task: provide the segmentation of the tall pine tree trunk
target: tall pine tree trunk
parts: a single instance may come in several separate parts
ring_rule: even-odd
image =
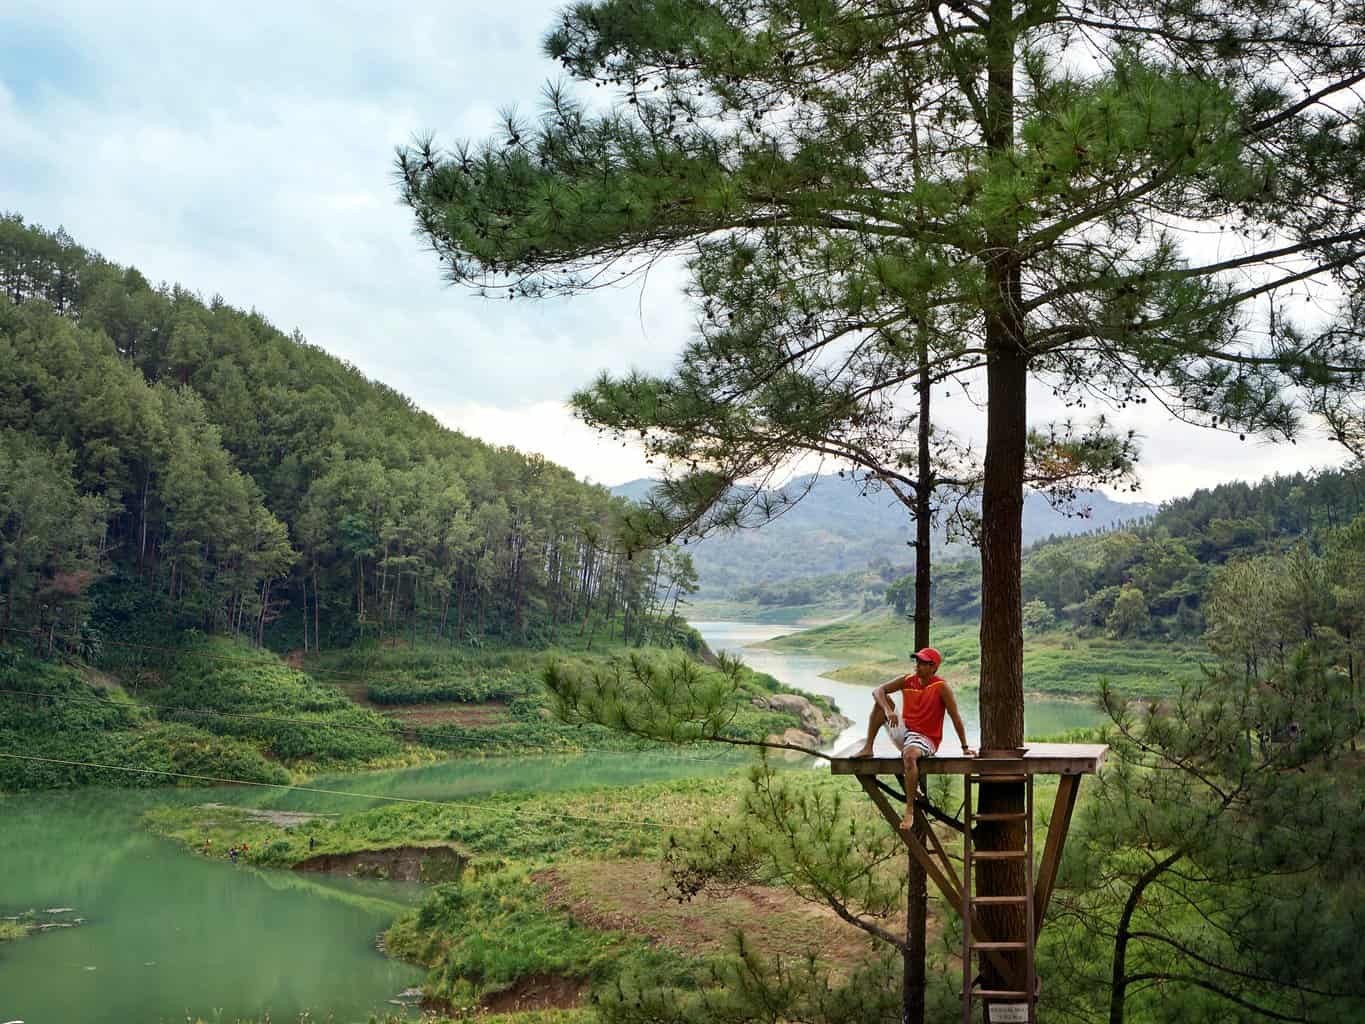
[[[1002,221],[988,230],[986,335],[988,401],[981,526],[981,676],[979,698],[982,749],[1005,750],[1023,746],[1022,614],[1020,589],[1021,529],[1027,429],[1027,357],[1021,313],[1021,270],[1017,253],[1017,227]],[[1015,43],[1017,29],[1011,0],[991,0],[986,38],[988,52],[985,139],[989,152],[1002,155],[1013,147]],[[983,896],[1020,894],[1025,890],[1025,868],[1013,860],[977,861],[977,892]],[[1005,905],[984,908],[981,917],[989,935],[995,941],[1024,941],[1025,915],[1021,907]],[[983,851],[1024,848],[1023,822],[981,822],[973,842]],[[979,789],[979,808],[982,813],[1023,811],[1023,784],[997,784]],[[1008,958],[1011,977],[1004,977],[988,962],[981,964],[986,989],[1023,988],[1024,957],[1016,953]]]

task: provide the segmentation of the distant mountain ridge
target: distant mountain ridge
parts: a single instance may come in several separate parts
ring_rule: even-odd
[[[698,570],[703,594],[721,595],[740,585],[852,571],[883,558],[901,566],[912,559],[907,546],[913,536],[913,523],[903,506],[887,493],[860,495],[857,484],[830,474],[817,478],[809,494],[782,516],[760,528],[713,536],[689,545]],[[1076,510],[1089,509],[1089,515],[1067,515],[1053,508],[1042,494],[1027,494],[1023,518],[1024,545],[1052,536],[1084,533],[1146,518],[1156,513],[1157,507],[1147,502],[1118,502],[1097,491],[1082,493],[1075,503]],[[638,479],[611,488],[612,494],[638,501],[645,498],[656,482],[648,479]],[[963,543],[946,544],[941,530],[936,532],[935,545],[939,557],[959,557],[971,550]],[[810,477],[794,479],[789,489],[799,490]]]

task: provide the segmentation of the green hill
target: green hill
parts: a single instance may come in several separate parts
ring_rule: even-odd
[[[11,214],[0,218],[0,623],[5,638],[40,637],[45,648],[120,640],[164,645],[185,629],[238,636],[278,648],[328,649],[367,635],[548,644],[563,630],[592,632],[610,622],[638,631],[661,604],[652,559],[628,560],[614,538],[619,500],[539,457],[492,447],[445,428],[401,395],[260,316],[144,277],[81,247],[63,232],[44,231]]]

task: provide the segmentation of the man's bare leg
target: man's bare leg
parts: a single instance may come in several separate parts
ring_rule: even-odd
[[[901,827],[908,830],[913,826],[914,804],[918,790],[919,774],[918,761],[922,754],[922,750],[908,743],[903,753],[905,791],[906,795],[906,808]]]
[[[867,735],[864,747],[852,756],[857,757],[868,757],[872,755],[877,734],[886,721],[885,713],[880,704],[874,701],[869,723]]]

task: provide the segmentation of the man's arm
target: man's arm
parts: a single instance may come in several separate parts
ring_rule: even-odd
[[[873,694],[874,703],[882,708],[888,720],[894,720],[896,716],[894,701],[890,699],[890,694],[902,690],[905,684],[905,676],[899,676],[880,685],[874,689]]]
[[[959,738],[964,755],[970,757],[976,753],[969,747],[964,726],[960,716],[954,695],[949,685],[945,682],[941,686],[941,695],[945,708],[950,716]]]

